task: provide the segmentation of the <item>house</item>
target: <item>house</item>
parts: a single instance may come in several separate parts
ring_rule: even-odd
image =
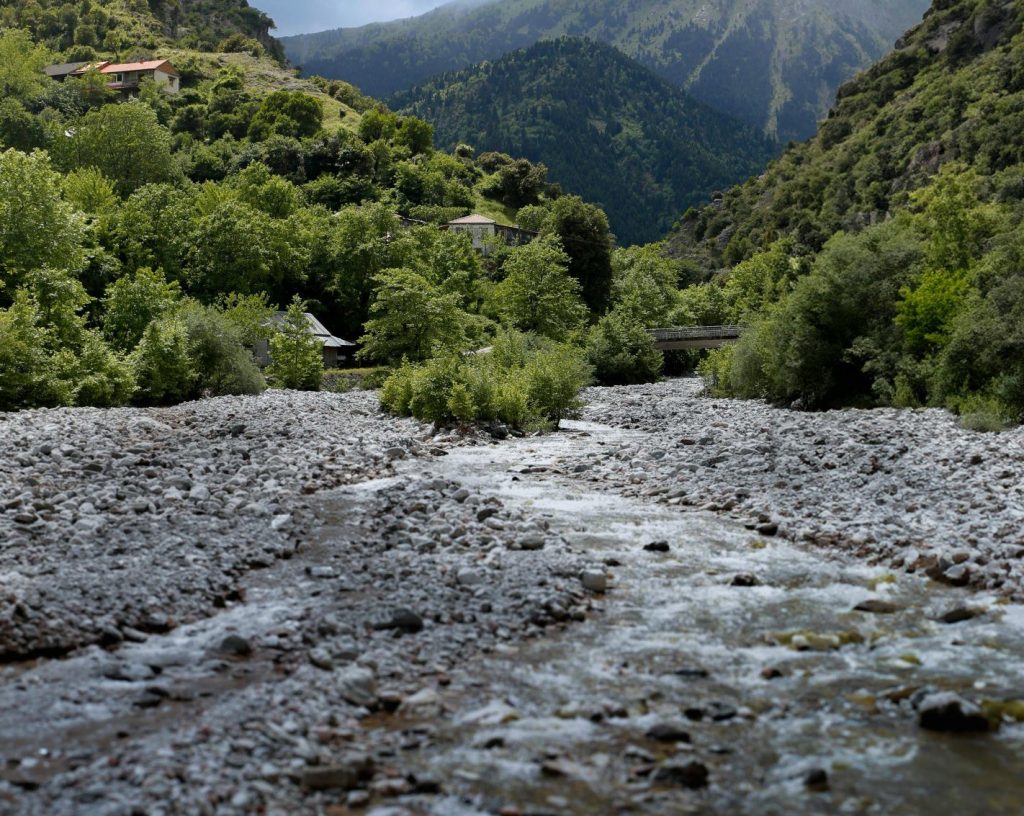
[[[321,341],[323,345],[323,356],[325,369],[338,368],[340,363],[349,361],[356,344],[333,336],[321,322],[312,314],[307,312],[305,316],[308,326],[309,333]],[[271,361],[268,340],[261,340],[255,345],[254,352],[258,363],[262,366],[268,365]],[[271,321],[275,324],[283,322],[286,317],[286,312],[280,311],[271,316]]]
[[[180,76],[172,64],[166,60],[150,60],[141,62],[121,63],[99,62],[70,63],[47,66],[44,71],[48,76],[56,81],[63,82],[69,77],[79,77],[91,70],[97,71],[107,79],[107,87],[128,97],[137,91],[142,79],[151,79],[161,90],[174,95],[180,91]]]
[[[86,71],[91,64],[88,62],[74,62],[68,63],[51,65],[44,68],[46,75],[55,81],[62,82],[66,80],[69,76],[80,75]]]
[[[176,94],[180,89],[180,75],[170,62],[165,60],[150,60],[141,62],[110,64],[106,64],[99,69],[100,73],[109,78],[108,87],[126,94],[137,91],[140,81],[147,78],[153,80],[157,87],[170,94]]]
[[[448,231],[470,235],[474,249],[485,254],[489,253],[492,239],[499,236],[507,245],[516,246],[529,243],[537,237],[537,233],[514,226],[501,225],[494,220],[478,214],[472,214],[449,222],[445,225]]]

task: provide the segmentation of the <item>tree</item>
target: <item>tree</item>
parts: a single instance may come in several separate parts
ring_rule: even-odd
[[[25,271],[44,266],[78,268],[83,258],[81,246],[85,235],[83,220],[61,196],[61,176],[53,170],[46,153],[38,152],[28,155],[12,149],[0,153],[0,297],[10,298],[14,289],[21,285]]]
[[[606,308],[610,300],[612,239],[607,217],[600,208],[585,202],[578,196],[562,196],[551,204],[551,213],[546,226],[559,237],[569,258],[569,273],[580,282],[584,301],[593,312],[600,313]]]
[[[279,90],[270,93],[263,99],[249,126],[248,135],[255,141],[262,141],[273,135],[296,137],[309,137],[314,135],[321,129],[323,121],[323,105],[317,98],[300,91]]]
[[[188,334],[183,320],[174,313],[149,324],[130,359],[138,385],[135,401],[145,404],[161,404],[183,401],[191,396],[198,375],[189,354]]]
[[[148,106],[139,102],[129,102],[124,104],[105,106],[84,116],[70,135],[54,144],[54,153],[65,170],[93,166],[114,181],[120,194],[126,196],[147,184],[170,181],[178,177],[180,172],[171,153],[171,133],[159,124],[156,113]]]
[[[38,311],[26,292],[22,290],[15,295],[13,304],[8,309],[0,309],[0,410],[6,411],[46,404],[68,404],[71,395],[56,394],[52,377],[50,354],[46,346],[46,331],[39,325]]]
[[[92,215],[102,215],[112,213],[118,203],[114,183],[96,168],[86,167],[71,172],[63,178],[64,197],[80,211]]]
[[[323,348],[320,340],[312,334],[305,314],[306,304],[296,295],[270,339],[270,352],[271,362],[266,372],[271,385],[281,388],[314,391],[320,390],[324,372]]]
[[[124,352],[129,352],[137,346],[150,322],[161,317],[172,309],[182,296],[177,282],[167,282],[162,269],[154,270],[144,267],[139,269],[132,275],[123,277],[108,287],[104,299],[105,312],[103,322],[103,334],[114,347]]]
[[[394,139],[396,143],[409,149],[411,156],[429,152],[433,146],[434,129],[429,123],[414,117],[406,117],[401,122]]]
[[[590,331],[587,348],[588,361],[594,368],[597,379],[602,385],[625,385],[657,381],[664,365],[664,355],[654,347],[654,340],[644,324],[634,315],[625,310],[615,309],[603,317]]]
[[[289,276],[301,279],[304,273],[308,250],[294,242],[288,233],[286,222],[275,221],[264,213],[236,200],[226,200],[210,213],[197,220],[189,235],[185,275],[190,291],[208,300],[228,291],[249,294],[264,291],[273,296],[281,290]]]
[[[581,327],[586,315],[586,309],[580,298],[580,284],[567,273],[568,258],[557,239],[547,236],[513,250],[504,264],[505,279],[494,291],[493,300],[497,312],[512,326],[523,331],[534,332],[555,340],[562,340]]]
[[[14,99],[25,102],[35,100],[47,91],[51,81],[44,73],[43,68],[49,64],[51,55],[44,46],[35,44],[30,33],[25,29],[0,29],[0,99]]]
[[[405,358],[414,361],[425,360],[446,349],[459,349],[464,343],[465,314],[459,309],[457,295],[443,292],[423,276],[407,268],[385,270],[374,278],[376,292],[365,334],[360,341],[363,345],[358,356],[382,362],[395,363]]]

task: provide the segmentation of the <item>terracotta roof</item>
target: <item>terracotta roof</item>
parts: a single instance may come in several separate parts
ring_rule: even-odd
[[[117,64],[110,64],[103,66],[100,70],[102,74],[121,73],[139,71],[150,71],[158,69],[163,69],[165,73],[177,76],[177,72],[171,64],[166,60],[151,60],[141,62]]]
[[[495,225],[498,223],[494,220],[478,214],[474,214],[448,222],[451,225]]]

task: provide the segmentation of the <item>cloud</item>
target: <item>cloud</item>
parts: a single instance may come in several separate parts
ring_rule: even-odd
[[[276,35],[281,36],[318,31],[342,27],[360,26],[369,23],[419,15],[442,4],[447,0],[250,0],[250,4],[264,11],[274,19],[277,25]]]

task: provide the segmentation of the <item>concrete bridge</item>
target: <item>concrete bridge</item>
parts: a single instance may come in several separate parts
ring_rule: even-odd
[[[649,329],[649,333],[653,336],[655,348],[662,351],[688,349],[702,349],[717,348],[735,342],[741,335],[743,327],[736,325],[726,325],[722,326],[695,326]]]

